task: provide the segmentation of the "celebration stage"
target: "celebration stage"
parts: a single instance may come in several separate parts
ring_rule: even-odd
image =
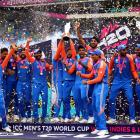
[[[109,135],[101,136],[93,135],[89,133],[95,129],[94,124],[64,124],[60,123],[54,124],[53,123],[41,124],[21,123],[11,123],[9,124],[12,130],[12,133],[8,133],[3,131],[0,131],[0,140],[8,139],[19,140],[31,139],[38,140],[43,140],[47,139],[52,140],[59,140],[68,139],[66,140],[83,139],[89,140],[93,139],[94,140],[101,139],[105,140],[116,139],[127,140],[125,139],[131,140],[135,140],[140,139],[140,125],[117,124],[113,125],[108,125]]]

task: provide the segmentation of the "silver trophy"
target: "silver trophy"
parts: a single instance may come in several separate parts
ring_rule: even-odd
[[[68,24],[67,22],[64,28],[64,35],[63,39],[64,41],[68,41],[70,38],[69,29],[70,31],[70,21]]]

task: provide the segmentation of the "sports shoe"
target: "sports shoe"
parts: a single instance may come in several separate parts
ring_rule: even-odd
[[[85,119],[81,119],[83,120],[79,121],[79,123],[87,123],[87,120]]]
[[[32,123],[32,118],[31,117],[26,119],[28,120],[25,122]]]
[[[130,122],[130,124],[137,124],[137,122],[133,119],[131,119]]]
[[[107,121],[105,122],[108,124],[116,124],[117,123],[116,119],[113,119],[111,118]]]
[[[65,118],[64,123],[68,123],[72,121],[71,120],[67,118]]]
[[[14,122],[20,121],[19,120],[19,116],[18,115],[14,115]]]
[[[74,120],[74,122],[79,122],[80,119],[77,115]]]
[[[41,123],[46,123],[47,119],[48,118],[41,118],[41,122],[40,120]]]
[[[98,133],[100,131],[96,129],[90,133],[93,134],[93,135]]]
[[[49,120],[51,121],[49,122],[54,122],[54,118],[53,118]]]
[[[33,121],[33,123],[37,124],[38,122],[39,124],[39,118],[34,118]]]
[[[100,136],[108,135],[109,134],[108,130],[101,130],[96,134]]]
[[[26,123],[27,119],[25,117],[21,119],[22,124],[23,123]]]
[[[64,119],[62,118],[60,118],[60,122],[63,123],[64,123]]]
[[[12,131],[9,126],[4,127],[6,128],[2,128],[3,130],[10,133],[11,131],[12,133]]]
[[[53,118],[53,122],[55,123],[60,122],[59,118],[55,117],[57,118]]]
[[[10,122],[11,121],[11,117],[8,115],[6,115],[7,122]]]
[[[93,117],[89,117],[87,124],[88,122],[89,124],[94,122],[94,121]]]

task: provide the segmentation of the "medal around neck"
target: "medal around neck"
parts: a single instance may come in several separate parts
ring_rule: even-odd
[[[40,72],[40,75],[43,75],[43,72]]]

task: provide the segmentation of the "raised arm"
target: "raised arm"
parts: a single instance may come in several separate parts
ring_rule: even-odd
[[[106,60],[105,56],[103,51],[101,49],[102,54],[101,52],[101,58],[104,60]]]
[[[56,85],[58,77],[57,76],[57,69],[58,71],[57,65],[57,61],[53,60],[52,64],[53,62],[53,67],[52,78],[54,85]]]
[[[114,67],[114,56],[113,56],[110,61],[109,64],[109,70],[108,73],[110,77],[112,75],[112,71]]]
[[[72,39],[70,39],[70,48],[72,52],[72,58],[75,59],[76,57],[76,50],[74,45],[74,41],[73,43]]]
[[[17,48],[15,44],[12,44],[12,49],[11,49],[9,54],[7,55],[2,64],[1,65],[3,70],[7,65],[9,60],[14,53]]]
[[[63,51],[64,47],[64,40],[62,38],[59,42],[56,53],[55,52],[54,60],[58,61],[57,60],[61,57],[60,56],[61,53],[63,59],[64,57],[65,59],[66,55],[65,51]]]
[[[80,32],[80,23],[78,22],[75,23],[75,28],[77,35],[77,36],[79,39],[80,44],[83,44],[81,45],[86,46],[86,44]]]
[[[25,54],[29,62],[33,63],[35,60],[35,58],[31,56],[30,51],[29,53],[30,47],[29,45],[32,40],[30,37],[27,41],[25,50]]]

